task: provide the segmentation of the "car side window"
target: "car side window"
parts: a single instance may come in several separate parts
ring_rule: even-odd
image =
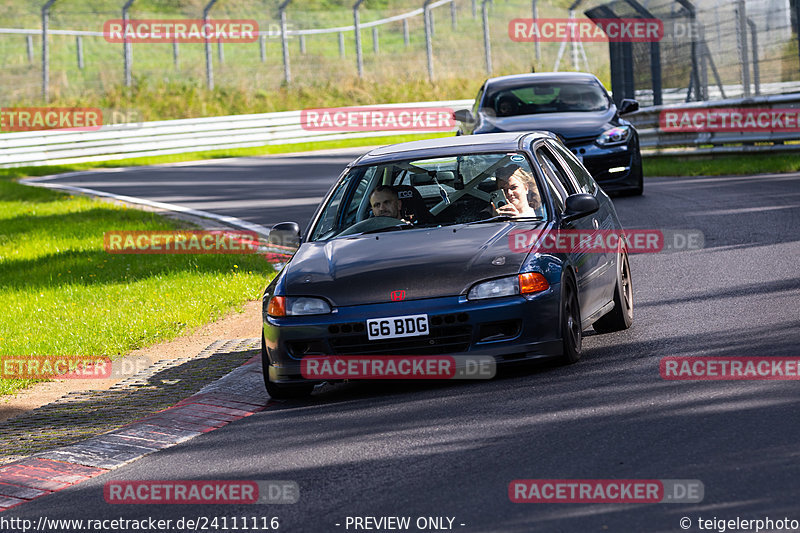
[[[578,160],[572,152],[562,145],[553,141],[549,146],[563,158],[583,192],[594,195],[596,191],[597,186],[593,178]]]
[[[339,185],[332,195],[331,199],[318,221],[310,240],[314,241],[319,239],[336,228],[337,216],[344,194],[350,183],[352,175],[352,171]]]
[[[479,90],[474,102],[472,110],[472,116],[477,117],[479,109],[480,103],[484,94],[485,90],[485,84]]]
[[[536,150],[536,156],[541,165],[555,182],[561,185],[561,188],[568,196],[576,193],[578,189],[577,185],[567,174],[562,167],[558,159],[544,145],[540,145]]]

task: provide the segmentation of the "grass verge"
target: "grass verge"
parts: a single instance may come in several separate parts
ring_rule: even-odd
[[[665,156],[647,157],[643,159],[643,167],[645,176],[706,176],[729,175],[751,175],[758,174],[792,172],[800,170],[800,154],[778,153],[761,153],[745,155],[724,154],[697,156]]]
[[[111,230],[177,230],[180,224],[151,213],[130,209],[100,201],[21,185],[8,178],[20,171],[0,171],[0,306],[4,311],[0,318],[0,357],[70,355],[114,357],[142,346],[169,339],[218,318],[248,300],[256,299],[274,271],[271,265],[257,255],[119,255],[106,253],[103,248],[103,234]],[[0,378],[0,396],[31,385],[32,381]]]

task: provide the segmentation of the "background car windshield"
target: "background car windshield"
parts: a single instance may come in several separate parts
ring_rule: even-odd
[[[484,107],[499,117],[503,117],[547,113],[574,112],[593,112],[606,110],[609,106],[609,101],[601,87],[593,83],[549,83],[542,82],[526,86],[501,89],[487,95],[487,100]]]
[[[389,230],[395,227],[431,227],[475,222],[496,216],[498,207],[505,203],[513,204],[521,217],[546,217],[546,212],[539,187],[526,156],[516,153],[478,154],[431,159],[394,161],[376,165],[353,168],[336,188],[335,192],[324,207],[311,234],[311,240],[316,241],[367,232]],[[374,207],[379,192],[388,190],[390,204],[395,198],[400,203],[391,205],[386,212]]]

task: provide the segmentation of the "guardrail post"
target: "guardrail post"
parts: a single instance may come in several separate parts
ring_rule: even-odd
[[[267,36],[265,35],[260,35],[259,40],[260,60],[262,63],[266,62],[266,42]]]
[[[177,40],[173,40],[172,45],[173,59],[173,63],[176,70],[180,69],[179,68],[179,49]]]
[[[363,62],[360,32],[360,19],[358,10],[361,4],[365,0],[357,0],[353,5],[354,31],[356,51],[357,69],[359,78],[363,78]]]
[[[79,34],[76,38],[77,63],[80,70],[84,70],[84,66],[83,47],[82,38]]]
[[[377,55],[379,54],[379,50],[378,29],[376,25],[372,28],[373,50],[374,54]]]
[[[451,19],[452,29],[455,31],[457,28],[457,17],[455,0],[451,0],[450,5]]]
[[[735,6],[736,19],[737,47],[739,55],[741,70],[741,79],[743,87],[743,96],[747,97],[750,96],[750,81],[749,62],[747,40],[747,29],[745,5],[744,0],[736,0],[736,8]]]
[[[124,72],[124,82],[126,87],[130,87],[132,83],[131,65],[132,61],[131,56],[131,43],[128,42],[127,35],[127,28],[129,17],[128,12],[135,0],[127,0],[122,9],[122,15],[123,25],[122,29],[123,33],[123,50]]]
[[[472,10],[472,15],[473,19],[476,18],[477,18],[477,0],[472,0],[471,4]]]
[[[344,34],[343,32],[339,32],[338,34],[339,54],[341,58],[345,58],[345,49]]]
[[[760,96],[760,80],[759,63],[758,52],[757,29],[755,22],[748,17],[747,22],[751,31],[751,44],[752,52],[754,93]]]
[[[287,84],[291,82],[290,61],[289,56],[287,35],[286,32],[286,17],[285,10],[291,0],[285,0],[279,5],[280,19],[280,27],[282,47],[282,55],[284,70],[284,79]]]
[[[207,75],[207,87],[210,91],[214,89],[214,83],[212,59],[211,44],[206,33],[205,38],[206,71]],[[210,0],[210,2],[205,6],[203,14],[204,28],[207,27],[208,21],[208,16],[209,12],[217,0]]]
[[[27,35],[26,38],[26,43],[27,55],[29,64],[33,65],[33,39],[31,35]]]
[[[487,3],[491,0],[482,0],[482,18],[484,42],[485,58],[487,74],[491,76],[492,72],[491,45],[490,38],[488,20],[488,8]]]
[[[47,38],[47,34],[49,19],[49,10],[56,0],[48,0],[41,9],[42,25],[42,97],[45,102],[48,102],[49,92],[49,52]]]
[[[540,43],[538,39],[534,40],[536,65],[539,66],[541,62],[541,56]],[[534,20],[538,19],[538,9],[537,0],[532,0],[532,16]]]
[[[224,63],[224,56],[223,43],[220,41],[217,42],[218,58],[220,64]]]
[[[410,40],[409,38],[409,34],[408,21],[405,17],[402,21],[403,33],[404,46],[407,48],[409,45]]]
[[[306,46],[305,35],[301,34],[297,37],[299,37],[299,45],[300,53],[303,55],[307,54],[306,53]]]

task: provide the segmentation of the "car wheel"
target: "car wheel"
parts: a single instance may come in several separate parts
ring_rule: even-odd
[[[263,376],[267,392],[272,399],[284,399],[301,398],[309,396],[312,393],[315,383],[306,383],[287,385],[277,384],[270,381],[269,376],[269,359],[266,349],[266,345],[264,337],[262,332],[262,342],[261,349]]]
[[[581,356],[582,333],[580,309],[577,290],[575,283],[570,275],[566,275],[563,282],[560,314],[563,351],[561,362],[564,364],[571,364],[577,362]]]
[[[614,295],[614,307],[612,311],[602,317],[593,324],[594,329],[599,333],[607,333],[627,329],[631,326],[633,319],[633,295],[632,282],[627,252],[624,250],[619,262],[618,275]]]

